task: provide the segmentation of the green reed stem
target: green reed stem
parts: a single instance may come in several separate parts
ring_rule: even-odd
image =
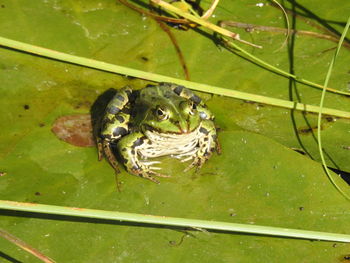
[[[324,113],[323,107],[326,91],[326,89],[324,88],[322,92],[320,103],[320,110],[318,116],[318,125],[317,134],[319,151],[323,167],[329,179],[336,188],[346,199],[350,200],[350,196],[345,193],[336,183],[333,178],[327,166],[324,155],[322,146],[321,133],[321,122],[323,111]],[[344,29],[341,37],[338,43],[338,45],[335,53],[330,63],[328,71],[325,79],[324,86],[325,88],[328,85],[331,74],[337,57],[339,53],[341,47],[347,33],[349,29],[350,23],[350,16]]]
[[[157,74],[134,69],[116,65],[92,59],[76,56],[53,50],[13,40],[2,37],[0,37],[0,46],[1,46],[44,57],[83,66],[100,70],[138,78],[158,82],[170,82],[185,86],[191,89],[204,92],[231,97],[238,99],[252,101],[285,108],[309,112],[319,113],[319,107],[311,105],[283,100],[234,90],[217,87],[179,79]],[[327,108],[323,108],[323,114],[346,118],[350,118],[350,112]]]
[[[160,225],[181,227],[197,229],[202,229],[256,234],[274,236],[287,237],[305,239],[330,241],[343,242],[350,242],[350,235],[313,231],[294,229],[283,228],[244,224],[214,221],[191,219],[160,216],[112,211],[90,209],[39,204],[18,202],[4,200],[0,200],[0,209],[46,214],[98,219],[105,220],[114,220],[118,222],[129,222]]]

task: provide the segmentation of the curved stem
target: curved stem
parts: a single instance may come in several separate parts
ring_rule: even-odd
[[[320,110],[318,116],[318,125],[317,134],[318,146],[320,155],[324,169],[329,179],[336,188],[346,199],[350,200],[350,196],[345,193],[336,183],[331,174],[327,166],[324,155],[322,146],[321,133],[321,120],[323,111],[323,107],[326,91],[326,89],[324,88],[322,92],[320,103]],[[328,71],[326,77],[324,85],[324,87],[326,87],[328,84],[334,64],[346,35],[350,26],[350,17],[349,17],[346,25],[343,31],[342,35],[340,39],[335,53],[330,63]]]

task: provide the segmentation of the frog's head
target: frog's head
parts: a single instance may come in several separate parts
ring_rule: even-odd
[[[149,110],[142,124],[144,129],[156,131],[160,133],[174,133],[178,134],[189,133],[193,131],[200,126],[201,120],[199,113],[198,113],[196,104],[192,101],[181,98],[169,101],[165,99],[164,100],[160,100],[152,105]]]

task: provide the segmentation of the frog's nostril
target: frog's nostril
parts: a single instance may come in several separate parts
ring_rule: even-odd
[[[172,122],[178,127],[182,134],[183,133],[187,133],[188,131],[188,127],[186,126],[188,126],[186,122],[181,122],[178,120]]]

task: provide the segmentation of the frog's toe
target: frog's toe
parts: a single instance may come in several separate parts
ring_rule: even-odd
[[[152,171],[150,171],[154,177],[155,176],[160,177],[167,178],[172,177],[170,175],[166,175],[162,174]]]
[[[156,183],[159,184],[160,182],[156,179],[153,177],[161,177],[166,178],[171,176],[167,175],[161,174],[160,173],[153,171],[148,168],[149,170],[147,171],[145,171],[141,169],[136,170],[132,170],[132,174],[133,173],[143,178],[147,179]]]
[[[151,170],[160,170],[163,168],[159,167],[154,167],[152,166],[148,168]]]
[[[162,163],[159,161],[143,161],[141,162],[143,166],[147,167],[147,169],[152,170],[159,170],[163,169],[161,167],[151,166],[150,165],[158,164]]]
[[[194,156],[190,156],[186,158],[181,160],[181,162],[186,162],[194,158],[192,157]]]
[[[147,173],[143,173],[141,176],[146,179],[150,180],[158,184],[160,184],[160,183],[156,178],[155,180],[154,176],[159,177],[161,177],[166,178],[171,176],[162,174],[152,171],[148,171]]]
[[[196,171],[198,171],[203,165],[208,158],[195,157],[194,161],[183,171],[186,172],[193,168],[194,167],[196,167]]]
[[[200,158],[195,158],[195,159],[188,167],[184,169],[184,172],[187,172],[191,169],[196,166],[198,166],[199,160],[198,159]]]
[[[144,176],[142,177],[153,182],[157,184],[160,184],[160,182],[152,176],[148,175],[149,176]]]

